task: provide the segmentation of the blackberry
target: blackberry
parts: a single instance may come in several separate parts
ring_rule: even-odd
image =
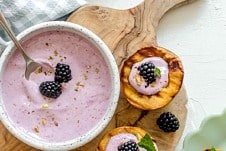
[[[118,151],[139,151],[137,143],[133,141],[129,141],[127,142],[126,142],[122,144],[119,146],[118,147]]]
[[[55,79],[55,81],[60,83],[65,82],[67,82],[71,80],[72,79],[70,66],[66,64],[64,64],[58,63],[56,66],[55,75],[54,81]]]
[[[178,118],[173,114],[170,112],[164,112],[164,114],[163,112],[157,120],[157,123],[160,129],[161,129],[165,132],[174,132],[179,129],[179,125],[180,126]]]
[[[138,67],[139,75],[142,76],[147,84],[146,87],[148,87],[148,85],[156,80],[155,67],[155,65],[151,62],[147,62],[142,64]]]
[[[44,81],[46,82],[42,82],[39,87],[39,90],[41,94],[45,96],[50,98],[54,98],[54,99],[60,96],[62,92],[61,88],[61,84],[58,83],[54,81]]]

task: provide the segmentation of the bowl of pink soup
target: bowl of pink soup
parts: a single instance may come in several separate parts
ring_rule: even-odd
[[[46,70],[40,68],[30,75],[29,81],[24,78],[25,62],[19,51],[15,47],[13,43],[10,43],[3,52],[0,58],[0,111],[1,121],[8,130],[17,138],[27,144],[35,148],[43,150],[67,150],[74,149],[86,144],[93,139],[107,126],[115,112],[118,100],[120,88],[118,68],[113,56],[110,50],[100,38],[90,31],[82,26],[67,22],[59,21],[53,21],[36,25],[20,33],[17,37],[21,42],[27,54],[33,58],[48,61],[54,70]],[[49,98],[40,93],[40,84],[46,81],[54,81],[55,73],[55,68],[58,63],[69,65],[71,72],[71,81],[60,83],[62,93],[56,98]]]

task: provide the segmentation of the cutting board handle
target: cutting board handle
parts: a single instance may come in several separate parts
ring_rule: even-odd
[[[159,22],[162,17],[167,11],[176,6],[190,1],[192,0],[145,0],[143,3],[136,7],[126,10],[119,10],[96,6],[84,6],[74,12],[68,19],[69,21],[86,27],[98,35],[108,46],[111,50],[117,63],[119,67],[125,59],[131,55],[137,50],[141,48],[153,45],[157,45],[156,40],[156,30]],[[106,129],[106,131],[112,129],[117,126],[124,125],[136,125],[147,129],[154,137],[158,136],[157,141],[160,150],[173,151],[183,132],[187,114],[186,104],[188,100],[184,86],[181,91],[169,105],[161,109],[152,111],[143,111],[133,107],[128,103],[122,95],[120,97],[119,104],[116,113],[111,122]],[[154,122],[157,116],[164,111],[171,111],[175,114],[177,114],[180,121],[180,129],[175,133],[166,134],[159,131]],[[2,123],[0,123],[0,148],[5,151],[18,150],[28,151],[32,150],[36,150],[18,140],[14,136],[9,133]],[[84,151],[93,151],[95,147],[103,135],[105,131],[91,142],[77,150]]]
[[[141,48],[153,45],[157,45],[156,40],[156,30],[160,20],[165,13],[169,10],[176,6],[189,2],[189,0],[143,0],[145,1],[136,7],[126,10],[120,10],[114,9],[98,6],[85,6],[74,12],[67,20],[86,27],[101,37],[111,50],[115,58],[118,65],[120,66],[124,60],[132,54],[137,50]]]

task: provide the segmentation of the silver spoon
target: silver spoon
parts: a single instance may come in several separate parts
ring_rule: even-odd
[[[35,61],[30,57],[26,54],[23,48],[20,43],[16,38],[14,34],[10,28],[2,12],[0,10],[0,23],[5,30],[16,46],[20,51],[26,63],[25,73],[25,77],[28,81],[29,80],[30,74],[33,72],[39,67],[43,66],[52,68],[50,64],[45,62],[46,63],[39,63]]]

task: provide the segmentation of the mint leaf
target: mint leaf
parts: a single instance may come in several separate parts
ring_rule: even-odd
[[[154,71],[157,76],[160,77],[161,77],[161,70],[159,68],[155,67],[155,71]]]
[[[156,151],[154,144],[152,140],[148,134],[147,134],[142,138],[141,139],[138,144],[140,147],[144,148],[148,151]]]
[[[212,146],[211,151],[215,151],[217,150],[213,147]]]

